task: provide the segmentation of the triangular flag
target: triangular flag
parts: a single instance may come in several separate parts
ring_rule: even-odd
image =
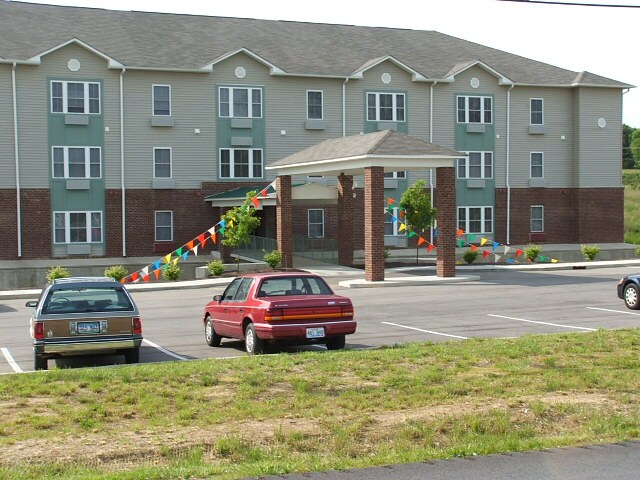
[[[216,232],[212,233],[210,239],[211,237],[211,239],[214,244],[216,243],[216,233],[214,233]]]
[[[471,243],[473,243],[475,239],[475,235],[474,234],[470,234],[468,238],[468,242]]]
[[[158,260],[152,265],[154,266],[154,270],[156,270],[160,268],[160,264],[161,262],[162,261]]]
[[[182,247],[178,248],[175,252],[175,253],[178,257],[182,255]]]
[[[210,234],[214,234],[215,232],[215,226],[212,227],[206,231]]]
[[[547,259],[547,257],[545,256],[540,256],[539,258],[541,262],[545,262]]]
[[[481,244],[479,245],[484,246],[488,241],[489,240],[483,237],[481,240]]]
[[[417,245],[419,246],[426,242],[426,241],[423,237],[419,237]]]
[[[523,254],[523,250],[521,249],[517,249],[516,252],[516,257],[518,257]]]
[[[410,238],[414,236],[417,235],[414,231],[410,231],[408,235],[409,239]]]
[[[400,209],[399,212],[399,217],[403,218],[405,215],[405,214],[404,210]]]
[[[395,223],[399,221],[400,220],[396,217],[392,215],[391,214],[392,221]]]
[[[178,261],[179,261],[179,257],[176,257],[176,258],[172,260],[172,263],[174,266],[177,265]]]
[[[551,262],[554,263],[558,263],[558,260],[556,259],[552,259]]]
[[[131,277],[131,281],[135,281],[139,278],[139,274],[138,272],[134,272],[130,277]]]
[[[483,258],[485,258],[491,253],[488,250],[483,250]]]
[[[141,272],[142,272],[142,275],[147,275],[149,272],[149,266],[148,266],[144,268],[143,268]]]
[[[461,248],[462,248],[464,244],[463,240],[459,240],[458,243],[458,247]]]
[[[259,197],[263,198],[267,197],[267,189],[268,187],[260,191],[259,196]]]
[[[387,204],[390,205],[394,204],[395,202],[395,200],[393,198],[389,197],[387,199]]]
[[[457,237],[459,237],[463,235],[464,233],[465,232],[461,229],[458,229],[457,232]]]
[[[257,197],[252,197],[251,200],[253,204],[256,209],[259,208],[259,201]]]
[[[505,245],[504,248],[504,253],[505,255],[508,254],[509,250],[510,252],[511,247]]]
[[[127,280],[128,277],[125,277],[121,279],[120,282],[120,283],[125,284]]]
[[[189,253],[188,251],[183,254],[182,255],[182,259],[185,260],[188,258]]]
[[[478,251],[477,250],[478,247],[475,245],[471,245],[471,247],[470,247],[472,252]]]
[[[169,263],[171,260],[172,255],[171,253],[169,254],[164,257],[164,261],[165,263]]]
[[[497,242],[493,242],[493,248],[494,250],[500,246],[501,245]]]
[[[400,223],[399,229],[397,230],[402,231],[404,231],[406,229],[406,225],[404,223]]]
[[[219,230],[223,235],[225,234],[225,230],[226,230],[224,225],[221,225],[220,229]]]
[[[226,222],[223,218],[219,223],[221,226],[221,228],[225,228],[226,226]]]
[[[145,282],[149,282],[149,275],[147,274],[143,276],[143,281]]]
[[[499,255],[497,254],[493,254],[495,255],[495,261],[497,262],[501,260],[499,259],[503,258]]]
[[[203,244],[206,240],[204,233],[202,234],[201,234],[197,237],[197,241],[201,244]]]
[[[510,263],[514,264],[517,263],[516,260],[512,259],[507,259],[507,262]]]
[[[193,251],[196,257],[198,256],[198,250],[199,246],[197,245],[195,245],[193,249]]]
[[[433,244],[429,243],[428,248],[428,252],[430,252],[436,247]]]
[[[154,271],[155,276],[156,280],[158,280],[160,276],[161,270],[162,269],[158,269]]]
[[[191,241],[187,243],[187,248],[190,250],[192,250],[194,245],[194,240],[191,240]]]
[[[230,220],[228,223],[229,228],[233,228],[234,225],[233,220]]]

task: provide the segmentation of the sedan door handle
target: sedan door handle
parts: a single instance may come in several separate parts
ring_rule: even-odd
[[[244,311],[241,307],[238,311],[238,312],[242,313]]]

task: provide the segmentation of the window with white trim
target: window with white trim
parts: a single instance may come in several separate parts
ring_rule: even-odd
[[[393,208],[389,208],[385,214],[385,236],[401,236],[406,235],[406,230],[398,231],[401,223],[399,216],[400,211],[398,207]]]
[[[153,113],[154,116],[171,116],[171,89],[170,85],[153,85],[152,93]]]
[[[159,242],[164,241],[173,241],[173,211],[155,211],[155,241]]]
[[[531,205],[531,232],[544,232],[544,206],[540,205]]]
[[[101,147],[78,147],[54,146],[52,149],[52,174],[53,178],[72,179],[78,179],[101,178]]]
[[[307,119],[312,119],[323,120],[323,91],[317,91],[307,90]]]
[[[239,178],[263,178],[263,157],[261,149],[220,149],[220,178],[238,179]]]
[[[488,234],[493,232],[493,207],[458,207],[458,228],[463,230],[467,234]]]
[[[153,149],[154,163],[154,178],[160,179],[161,178],[172,178],[172,152],[171,148],[165,148],[157,147]]]
[[[102,212],[98,211],[67,211],[65,212],[53,212],[54,236],[54,243],[58,244],[71,243],[102,243]]]
[[[324,209],[308,209],[308,238],[324,238]]]
[[[100,84],[96,82],[51,81],[51,113],[57,113],[96,114],[100,114]]]
[[[384,175],[385,178],[399,179],[403,179],[406,178],[406,171],[398,171],[394,172],[386,172]]]
[[[401,93],[392,93],[370,92],[367,95],[367,121],[380,121],[405,122],[405,95]]]
[[[233,118],[258,118],[262,117],[262,88],[233,87],[219,87],[219,116]]]
[[[530,98],[530,125],[544,125],[544,117],[543,98]]]
[[[543,152],[530,152],[530,178],[544,178],[544,156]]]
[[[493,152],[466,152],[470,155],[466,158],[459,158],[457,161],[457,178],[462,179],[488,179],[493,178]]]
[[[471,123],[492,124],[492,97],[486,96],[461,96],[463,95],[457,97],[457,119],[458,123]]]

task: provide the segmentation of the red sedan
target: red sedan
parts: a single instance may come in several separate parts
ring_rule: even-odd
[[[296,344],[323,343],[330,350],[342,349],[345,345],[345,336],[355,332],[354,308],[349,298],[335,294],[320,276],[302,272],[274,272],[243,275],[234,279],[221,295],[217,295],[205,306],[203,320],[206,343],[211,346],[219,346],[223,338],[245,339],[247,354],[263,353],[266,341],[281,340]]]

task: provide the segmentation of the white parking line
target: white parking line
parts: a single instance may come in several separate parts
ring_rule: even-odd
[[[152,347],[157,349],[166,354],[179,360],[183,360],[184,361],[188,360],[187,358],[174,353],[146,339],[143,339],[143,343],[144,343]]]
[[[388,322],[380,322],[384,324],[417,331],[430,334],[448,337],[460,339],[468,339],[469,337],[460,336],[431,331],[399,324]]]
[[[0,348],[7,361],[14,371],[14,372],[18,373],[22,373],[23,371],[20,366],[16,363],[14,359],[10,353],[8,349],[3,347],[4,348]]]
[[[618,310],[614,310],[601,308],[593,307],[585,307],[588,309],[603,311],[607,312],[618,313],[633,315],[640,315],[640,312],[629,311],[623,310],[624,311]]]
[[[488,314],[488,316],[493,317],[507,319],[511,320],[524,322],[545,325],[559,327],[573,329],[588,331],[597,331],[597,329],[582,327],[573,326],[558,324],[547,322],[536,321],[518,318],[499,315],[492,314]]]

